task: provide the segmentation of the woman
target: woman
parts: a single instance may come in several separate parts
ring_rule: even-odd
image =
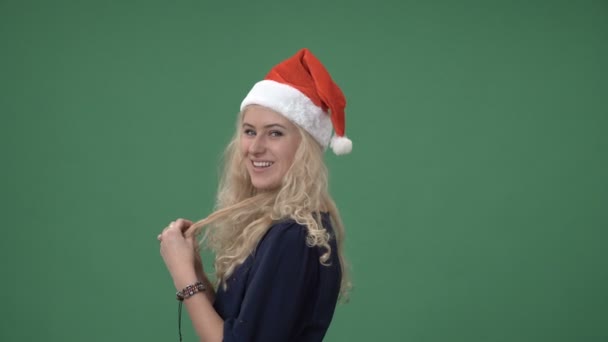
[[[185,303],[196,332],[202,341],[321,341],[327,331],[339,295],[345,295],[349,285],[342,250],[344,231],[338,210],[328,192],[327,173],[323,160],[323,151],[329,144],[336,154],[349,153],[353,145],[344,135],[344,96],[321,63],[305,48],[292,57],[275,66],[263,81],[257,83],[242,102],[235,135],[225,152],[225,170],[219,188],[216,211],[196,224],[183,218],[170,223],[159,236],[161,254],[178,291],[178,298]],[[218,285],[216,293],[203,269],[196,239],[204,226],[205,230],[203,241],[216,253],[215,270]],[[332,127],[336,134],[331,137]]]

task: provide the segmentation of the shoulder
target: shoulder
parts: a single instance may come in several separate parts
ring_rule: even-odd
[[[292,220],[277,222],[272,225],[258,243],[251,256],[251,270],[252,274],[271,274],[273,278],[279,271],[284,276],[290,274],[295,270],[302,270],[302,266],[312,262],[310,261],[315,259],[315,252],[306,244],[307,230],[305,225],[302,225]]]
[[[299,223],[292,219],[288,218],[283,220],[277,221],[273,223],[267,232],[262,238],[260,242],[280,240],[284,243],[296,243],[301,242],[305,243],[308,235],[308,229],[306,225]],[[323,212],[321,214],[321,222],[324,229],[333,237],[333,227],[332,229],[329,213]]]
[[[290,218],[275,221],[268,230],[262,237],[258,243],[254,255],[258,255],[270,251],[273,253],[288,254],[303,254],[318,253],[317,248],[311,248],[307,243],[309,232],[308,228],[305,224],[301,224]],[[331,221],[328,213],[321,213],[321,218],[323,229],[325,229],[330,236],[330,240],[333,240],[333,230],[331,226]]]
[[[286,219],[273,224],[262,238],[258,246],[259,249],[274,247],[278,249],[284,249],[288,250],[294,248],[306,245],[307,227],[291,219]]]

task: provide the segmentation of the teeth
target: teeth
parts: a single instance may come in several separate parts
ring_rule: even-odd
[[[255,162],[254,160],[253,165],[256,167],[268,167],[274,163],[270,162]]]

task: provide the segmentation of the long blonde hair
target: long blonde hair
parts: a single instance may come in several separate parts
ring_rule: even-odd
[[[218,284],[226,285],[226,280],[234,271],[255,249],[260,240],[275,221],[289,218],[307,227],[307,246],[312,247],[319,246],[324,252],[318,261],[326,266],[332,252],[338,255],[342,272],[341,297],[346,298],[350,285],[348,267],[343,253],[344,229],[340,215],[336,206],[328,191],[328,172],[323,160],[323,149],[309,133],[297,126],[302,138],[295,155],[293,163],[285,175],[281,187],[272,191],[257,191],[252,184],[244,163],[245,159],[240,150],[241,126],[245,108],[238,116],[236,132],[224,153],[224,172],[221,177],[218,191],[215,211],[207,217],[193,224],[186,233],[198,235],[206,227],[202,240],[215,254],[215,273]],[[332,251],[329,241],[332,237],[322,224],[321,212],[329,212],[338,251]]]

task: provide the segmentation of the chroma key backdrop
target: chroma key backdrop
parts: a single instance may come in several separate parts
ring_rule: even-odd
[[[0,6],[0,188],[2,232],[0,236],[0,341],[177,341],[177,305],[174,286],[159,254],[157,233],[175,218],[201,219],[213,210],[222,151],[233,133],[239,104],[251,87],[274,65],[305,46],[322,60],[347,97],[346,132],[353,142],[353,153],[339,157],[326,152],[332,193],[342,213],[347,233],[346,252],[350,262],[354,287],[349,303],[338,305],[325,341],[500,342],[608,342],[608,3],[604,1],[271,1],[1,1]],[[183,319],[184,341],[197,341],[187,314]],[[203,251],[206,269],[212,273],[213,255]]]

